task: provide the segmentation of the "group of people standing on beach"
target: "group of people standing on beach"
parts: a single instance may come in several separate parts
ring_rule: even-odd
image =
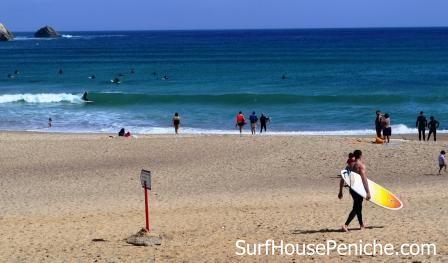
[[[440,123],[432,116],[430,116],[430,121],[428,122],[425,116],[423,111],[421,111],[416,121],[416,128],[418,129],[419,137],[419,141],[423,140],[424,142],[426,140],[429,141],[432,134],[433,136],[433,140],[436,141],[436,132],[439,127]],[[426,138],[425,134],[426,132],[426,128],[428,128],[429,132],[428,137]]]
[[[390,141],[390,136],[392,135],[392,131],[390,115],[387,113],[383,114],[379,109],[376,113],[375,126],[376,134],[377,138],[381,138],[383,140],[387,143],[391,142]]]
[[[251,134],[254,135],[256,134],[256,130],[258,122],[260,123],[260,133],[264,132],[263,131],[263,129],[266,133],[267,125],[270,121],[270,118],[263,113],[261,115],[259,119],[255,112],[256,111],[253,111],[249,118],[250,123],[251,127]],[[236,117],[236,122],[235,127],[236,125],[239,129],[240,135],[242,135],[243,127],[247,124],[246,119],[242,111],[239,111],[239,112]]]
[[[416,128],[418,129],[419,139],[421,142],[422,138],[424,142],[426,140],[429,141],[432,134],[433,136],[433,140],[436,141],[436,136],[437,130],[441,124],[432,116],[430,116],[430,121],[428,122],[425,116],[423,111],[421,111],[417,118],[416,123]],[[387,113],[383,114],[379,109],[376,113],[375,124],[376,136],[384,141],[384,142],[389,143],[390,141],[390,136],[392,135],[392,131],[390,115]],[[430,130],[429,131],[428,137],[426,137],[426,129]]]

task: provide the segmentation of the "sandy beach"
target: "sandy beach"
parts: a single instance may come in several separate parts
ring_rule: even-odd
[[[393,137],[392,145],[378,145],[370,143],[371,137],[268,136],[202,135],[165,135],[139,136],[131,139],[111,138],[104,134],[50,134],[1,132],[0,137],[1,208],[0,219],[0,257],[2,262],[295,262],[303,261],[360,262],[370,261],[433,262],[448,260],[448,228],[447,191],[448,173],[437,176],[437,158],[440,150],[448,148],[446,136],[437,142],[420,142],[401,138],[415,138],[415,135]],[[405,243],[433,243],[437,245],[437,256],[340,256],[336,254],[325,256],[237,256],[235,242],[240,239],[253,243],[262,243],[269,239],[295,243],[317,243],[332,240],[345,243],[378,241],[399,245]],[[347,154],[355,149],[362,149],[369,178],[386,187],[398,195],[404,203],[404,208],[399,211],[386,210],[371,203],[364,203],[364,219],[369,229],[359,232],[357,220],[352,221],[349,234],[338,231],[352,207],[352,200],[346,189],[342,201],[337,198],[339,179],[337,175],[344,166]],[[162,246],[138,247],[128,244],[123,240],[144,226],[144,197],[139,178],[141,168],[151,170],[153,174],[153,189],[151,193],[151,222],[154,232],[162,236]],[[94,243],[93,239],[105,239]]]

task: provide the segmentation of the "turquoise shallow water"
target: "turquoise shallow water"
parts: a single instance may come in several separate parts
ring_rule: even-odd
[[[234,117],[240,109],[248,115],[252,110],[268,114],[272,119],[270,131],[304,134],[360,134],[371,133],[375,110],[380,109],[391,114],[395,133],[411,132],[418,112],[422,110],[440,120],[442,129],[448,129],[448,92],[448,29],[440,28],[424,29],[364,29],[286,30],[94,32],[63,32],[64,37],[50,40],[34,39],[31,33],[18,33],[15,41],[0,43],[0,130],[45,130],[48,117],[53,119],[53,131],[114,132],[123,127],[138,133],[160,133],[171,132],[170,121],[174,112],[180,112],[185,132],[225,133],[235,132]],[[94,103],[84,103],[79,99],[84,91],[88,91]],[[117,76],[122,81],[119,85],[109,82]],[[96,79],[87,78],[94,74]]]

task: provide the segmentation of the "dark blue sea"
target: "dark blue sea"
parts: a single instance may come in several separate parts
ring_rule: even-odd
[[[182,133],[236,133],[234,119],[238,111],[264,113],[272,118],[268,129],[273,133],[312,134],[372,134],[376,109],[390,114],[394,133],[412,133],[418,112],[422,109],[428,116],[433,115],[440,121],[442,129],[448,130],[448,28],[410,28],[405,29],[350,29],[185,31],[77,32],[63,32],[62,38],[45,40],[33,38],[31,33],[14,32],[17,37],[14,41],[0,43],[0,129],[24,131],[113,132],[123,127],[135,133],[171,133],[171,117],[178,111],[182,119]],[[80,99],[85,90],[93,103],[86,103]],[[53,120],[53,128],[47,129],[47,120],[50,116]],[[119,78],[120,84],[110,83],[115,78]]]

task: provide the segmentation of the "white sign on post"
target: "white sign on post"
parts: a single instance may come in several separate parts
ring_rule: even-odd
[[[145,188],[145,183],[146,185],[146,189],[151,190],[151,172],[146,170],[143,170],[142,168],[140,177],[141,181],[142,187]]]

